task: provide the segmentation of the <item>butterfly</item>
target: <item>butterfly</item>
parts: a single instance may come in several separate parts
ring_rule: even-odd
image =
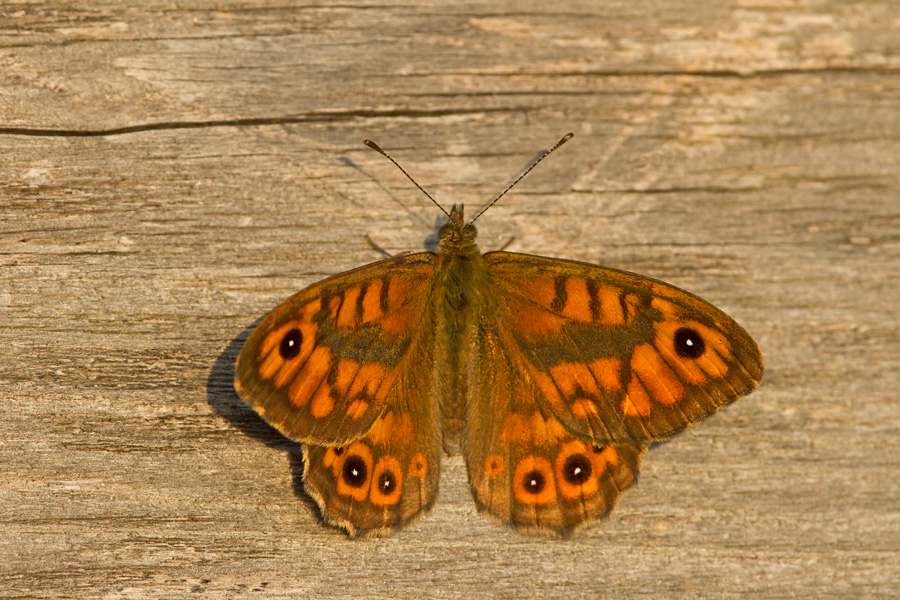
[[[473,221],[466,222],[462,206],[453,206],[439,234],[439,250],[394,256],[320,281],[297,293],[265,317],[245,341],[235,364],[235,387],[240,397],[277,431],[302,444],[305,490],[318,503],[325,521],[355,536],[390,534],[430,510],[437,497],[441,453],[460,449],[464,457],[473,498],[480,510],[518,529],[563,535],[605,515],[636,480],[641,457],[648,444],[668,438],[758,387],[763,373],[762,354],[753,339],[728,315],[693,294],[649,277],[586,263],[503,251],[479,253]],[[547,155],[572,137],[569,133],[491,202],[490,207]],[[391,160],[421,190],[417,183],[374,142],[364,142]]]

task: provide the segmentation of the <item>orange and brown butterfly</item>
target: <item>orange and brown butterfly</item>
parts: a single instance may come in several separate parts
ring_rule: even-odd
[[[515,528],[564,534],[606,514],[636,479],[641,455],[648,443],[666,439],[757,388],[764,368],[757,344],[732,318],[699,297],[650,277],[579,262],[500,251],[479,254],[473,221],[465,221],[462,207],[453,206],[440,233],[439,251],[400,255],[333,276],[302,290],[266,316],[245,342],[236,363],[235,386],[239,396],[280,433],[304,444],[304,488],[317,501],[326,522],[346,529],[352,536],[390,533],[422,515],[436,502],[441,452],[462,449],[476,506]],[[569,133],[518,178],[524,177],[542,158],[572,137]],[[396,162],[368,140],[366,144]]]

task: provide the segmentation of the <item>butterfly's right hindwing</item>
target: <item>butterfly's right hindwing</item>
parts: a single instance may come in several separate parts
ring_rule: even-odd
[[[629,487],[636,481],[643,446],[634,443],[598,444],[573,434],[557,419],[541,397],[541,390],[526,374],[521,355],[503,349],[502,336],[493,323],[480,324],[475,344],[476,348],[469,370],[469,399],[463,439],[463,452],[466,459],[472,493],[480,509],[517,528],[537,532],[567,535],[585,525],[606,515]]]

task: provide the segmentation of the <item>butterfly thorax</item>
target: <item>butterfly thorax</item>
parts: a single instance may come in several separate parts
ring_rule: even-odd
[[[441,228],[435,276],[436,293],[434,297],[445,304],[450,313],[466,313],[469,304],[473,301],[472,290],[476,274],[486,273],[481,255],[475,242],[476,232],[474,225],[464,223],[463,207],[452,206],[449,222]]]
[[[434,313],[438,332],[435,351],[438,377],[437,386],[440,400],[445,448],[450,449],[458,445],[459,435],[465,416],[466,378],[468,359],[471,345],[470,341],[477,315],[482,314],[482,305],[485,299],[476,291],[485,289],[482,279],[490,276],[475,241],[476,231],[474,225],[465,223],[462,207],[452,206],[449,222],[440,230],[440,241],[433,282]]]

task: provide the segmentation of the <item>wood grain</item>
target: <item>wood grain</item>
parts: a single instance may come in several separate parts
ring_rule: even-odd
[[[900,126],[900,23],[894,2],[760,0],[644,2],[338,3],[210,2],[28,2],[0,4],[0,597],[419,598],[894,598],[900,578]],[[364,236],[393,252],[427,247],[438,213],[382,158],[359,142],[374,138],[442,202],[477,206],[491,198],[539,151],[571,129],[577,136],[478,221],[482,248],[498,248],[514,237],[513,250],[603,263],[659,277],[698,293],[730,313],[759,341],[768,367],[761,389],[727,410],[648,454],[640,482],[607,520],[566,541],[534,539],[507,530],[476,513],[460,456],[445,461],[439,504],[430,515],[394,538],[355,542],[322,524],[300,488],[298,450],[255,418],[232,391],[233,359],[253,324],[288,295],[317,279],[379,258]]]

